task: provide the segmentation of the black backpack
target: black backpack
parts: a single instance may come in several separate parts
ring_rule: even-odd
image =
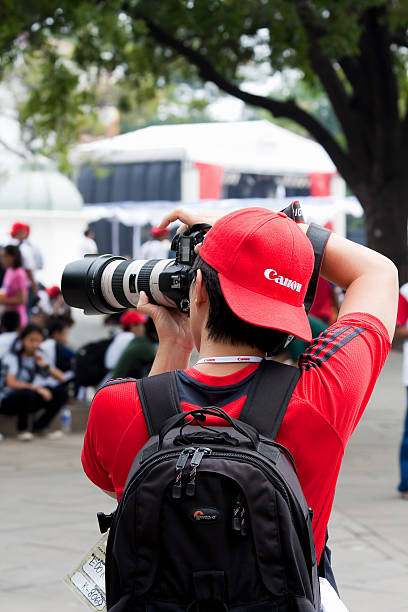
[[[108,338],[86,344],[77,351],[75,358],[75,365],[74,369],[76,382],[81,386],[96,386],[101,382],[108,371],[104,364],[105,353],[112,341],[112,338]]]
[[[115,512],[108,517],[100,513],[98,517],[102,533],[110,527],[106,558],[107,609],[112,612],[218,612],[317,612],[321,606],[316,555],[311,522],[313,513],[306,503],[297,477],[293,459],[288,451],[274,441],[300,373],[296,368],[264,360],[254,378],[239,420],[234,419],[221,409],[213,406],[183,413],[179,404],[175,374],[167,373],[136,381],[150,439],[137,454],[128,476],[123,496]],[[227,426],[205,426],[206,415],[216,415],[225,420]]]

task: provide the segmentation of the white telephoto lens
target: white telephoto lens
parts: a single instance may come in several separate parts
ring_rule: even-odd
[[[151,272],[149,285],[151,293],[155,301],[159,304],[168,307],[172,308],[176,307],[175,302],[166,296],[160,291],[159,286],[159,277],[162,272],[169,266],[174,264],[175,260],[173,259],[166,259],[164,260],[159,260],[152,270]]]
[[[113,291],[112,282],[113,275],[116,269],[124,260],[114,260],[107,265],[102,274],[101,283],[101,288],[102,294],[107,303],[111,306],[115,308],[123,308],[124,305],[118,302],[114,295]]]
[[[146,264],[148,260],[133,260],[126,269],[123,278],[123,291],[127,300],[136,308],[138,303],[139,297],[139,293],[137,290],[137,281],[139,273],[142,267]],[[131,275],[135,276],[134,282],[130,280]],[[136,293],[135,291],[131,291],[131,287],[136,289]]]

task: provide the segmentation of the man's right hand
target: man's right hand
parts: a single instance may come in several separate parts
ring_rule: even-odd
[[[207,213],[209,212],[189,211],[182,208],[175,208],[163,218],[158,227],[164,229],[171,223],[175,221],[181,221],[183,225],[178,230],[178,232],[184,231],[188,227],[200,223],[204,223],[212,225],[220,218],[224,215],[215,212]],[[227,214],[228,210],[224,213]]]
[[[144,291],[141,291],[137,308],[139,312],[151,317],[155,325],[160,345],[166,345],[174,351],[177,347],[187,353],[191,353],[194,346],[188,315],[182,313],[176,308],[168,308],[149,303],[148,297]]]

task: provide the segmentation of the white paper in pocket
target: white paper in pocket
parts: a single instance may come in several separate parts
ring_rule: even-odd
[[[325,578],[319,578],[320,583],[321,603],[321,612],[348,612],[348,610],[344,604],[338,596],[335,590]]]

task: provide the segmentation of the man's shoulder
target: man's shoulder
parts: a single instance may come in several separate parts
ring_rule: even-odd
[[[103,431],[107,434],[117,438],[120,433],[137,414],[141,412],[141,407],[136,386],[136,380],[132,378],[116,379],[107,382],[97,391],[93,399],[88,422],[87,430],[98,431]]]
[[[116,378],[108,381],[104,384],[96,391],[93,401],[96,399],[101,400],[105,400],[109,398],[117,398],[119,393],[121,397],[122,394],[137,395],[136,382],[136,378]]]

